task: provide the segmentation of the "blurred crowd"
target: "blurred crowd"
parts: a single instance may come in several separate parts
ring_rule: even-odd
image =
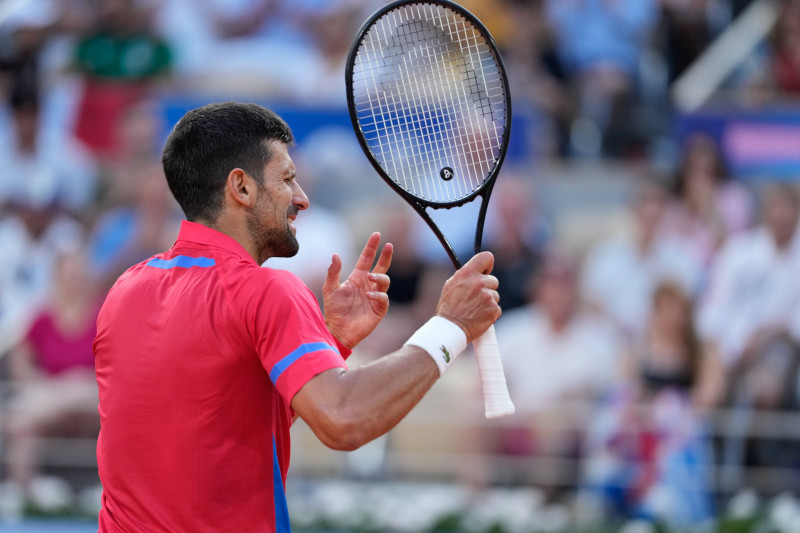
[[[795,183],[744,184],[729,173],[716,140],[701,134],[678,140],[672,138],[669,87],[751,2],[735,0],[463,0],[494,34],[508,69],[515,111],[535,133],[521,155],[508,163],[493,195],[483,245],[494,253],[504,315],[496,328],[518,414],[511,423],[472,439],[486,452],[516,456],[548,455],[553,449],[579,458],[584,466],[551,492],[557,498],[566,486],[611,514],[663,518],[688,524],[714,515],[712,464],[799,469],[797,441],[751,438],[750,428],[760,410],[795,412],[800,401],[800,230],[800,194]],[[161,105],[165,95],[208,101],[231,99],[339,110],[344,108],[343,64],[355,30],[381,0],[6,0],[0,4],[0,364],[7,387],[0,389],[4,474],[25,492],[39,471],[37,438],[53,433],[96,432],[96,394],[91,346],[97,313],[106,290],[127,267],[171,246],[181,217],[164,181],[159,152],[169,126]],[[398,347],[432,311],[439,282],[452,271],[446,256],[416,215],[372,177],[350,131],[318,131],[299,142],[293,156],[313,207],[297,218],[301,254],[290,260],[270,260],[267,266],[294,270],[318,293],[333,251],[352,263],[365,234],[377,229],[395,246],[389,317],[359,349],[366,358]],[[537,165],[586,160],[598,162],[613,160],[650,169],[630,185],[622,223],[578,249],[559,240],[559,228],[541,206],[535,177]],[[782,15],[747,72],[774,101],[800,100],[800,0],[778,0]],[[451,218],[441,224],[460,256],[470,256],[473,227]],[[712,414],[727,408],[742,414],[725,435],[712,438]],[[576,401],[591,407],[590,423],[577,422],[570,408]],[[652,163],[666,141],[674,146],[669,167]]]

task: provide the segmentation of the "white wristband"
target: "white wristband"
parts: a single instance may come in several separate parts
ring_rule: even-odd
[[[441,376],[455,359],[467,346],[467,338],[465,332],[456,324],[440,316],[434,316],[415,332],[405,344],[419,347],[423,349],[431,356],[438,367]]]

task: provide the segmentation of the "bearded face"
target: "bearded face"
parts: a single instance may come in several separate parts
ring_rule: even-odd
[[[299,247],[294,227],[290,222],[289,217],[297,214],[299,210],[296,205],[280,206],[264,187],[260,187],[259,198],[254,209],[248,216],[247,222],[249,231],[256,245],[259,265],[271,257],[291,257],[297,254]]]

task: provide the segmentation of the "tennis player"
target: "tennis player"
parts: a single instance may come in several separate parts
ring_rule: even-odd
[[[94,348],[101,422],[97,451],[103,493],[99,524],[100,532],[145,532],[290,531],[284,488],[290,453],[289,429],[295,415],[302,417],[325,445],[338,450],[352,450],[388,431],[408,413],[465,347],[499,317],[497,281],[490,273],[494,260],[490,253],[478,254],[445,283],[435,316],[418,330],[403,347],[370,364],[348,369],[345,360],[353,348],[375,328],[387,311],[391,244],[380,247],[380,234],[370,236],[351,275],[340,284],[341,259],[334,254],[324,286],[324,316],[310,290],[294,274],[259,266],[272,257],[293,256],[299,248],[293,221],[310,204],[295,178],[295,167],[287,151],[293,139],[288,125],[273,112],[252,104],[226,103],[206,106],[186,113],[170,134],[162,156],[169,187],[186,215],[174,247],[128,269],[111,289],[100,314]]]

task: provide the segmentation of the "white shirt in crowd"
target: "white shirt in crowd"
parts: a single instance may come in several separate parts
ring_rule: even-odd
[[[79,224],[72,219],[62,216],[57,217],[48,225],[40,239],[34,239],[22,221],[13,215],[0,219],[0,241],[3,251],[0,255],[0,355],[17,343],[26,332],[29,320],[52,290],[52,279],[56,257],[64,250],[77,247],[83,238],[83,231]]]
[[[497,334],[510,393],[519,412],[528,413],[540,411],[565,398],[585,398],[604,391],[613,385],[619,374],[620,362],[624,349],[622,339],[617,330],[609,321],[579,311],[562,331],[556,332],[543,312],[534,306],[527,306],[506,313],[497,324]]]
[[[686,245],[673,238],[657,238],[647,253],[643,254],[632,238],[618,237],[601,243],[591,251],[584,265],[581,283],[581,294],[592,306],[601,310],[629,335],[633,338],[640,338],[648,322],[652,305],[652,295],[658,283],[667,279],[681,284],[689,293],[696,294],[702,282],[702,264]]]
[[[698,317],[698,325],[701,335],[706,339],[716,343],[723,359],[729,365],[735,364],[755,332],[764,327],[785,327],[795,339],[800,339],[800,231],[796,231],[793,243],[787,250],[778,250],[773,239],[765,227],[759,227],[729,239],[719,252],[713,267],[709,289],[702,303]]]

